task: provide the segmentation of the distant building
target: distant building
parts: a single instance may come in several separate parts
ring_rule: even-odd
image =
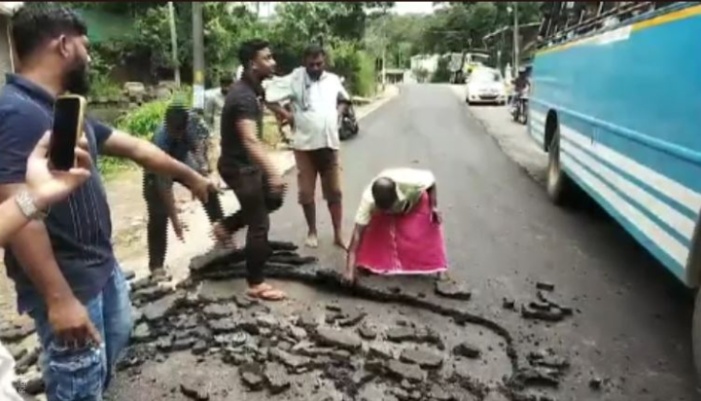
[[[430,74],[433,74],[437,69],[440,56],[435,54],[428,55],[422,54],[411,57],[410,62],[410,69],[413,71],[418,71],[420,70],[425,71]]]

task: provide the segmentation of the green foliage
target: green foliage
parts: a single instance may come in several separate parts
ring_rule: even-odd
[[[436,69],[431,78],[431,83],[446,83],[450,81],[451,74],[449,68],[449,58],[445,57],[441,57],[438,61]]]
[[[350,42],[338,41],[335,45],[331,46],[330,57],[330,69],[340,76],[346,77],[346,85],[351,94],[363,96],[373,95],[375,91],[376,75],[374,59],[356,45]]]
[[[116,128],[127,133],[146,140],[151,140],[153,135],[163,121],[168,104],[175,98],[184,98],[192,102],[192,88],[186,87],[180,92],[175,94],[169,99],[165,99],[148,102],[120,116],[115,123]],[[111,157],[101,157],[99,161],[99,168],[102,174],[108,176],[133,165],[132,163],[124,160]]]

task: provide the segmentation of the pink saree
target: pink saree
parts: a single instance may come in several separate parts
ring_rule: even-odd
[[[366,228],[356,253],[356,265],[377,275],[403,275],[436,274],[447,270],[447,259],[442,226],[432,221],[432,212],[428,196],[425,192],[412,210],[405,214],[391,214],[375,213]]]

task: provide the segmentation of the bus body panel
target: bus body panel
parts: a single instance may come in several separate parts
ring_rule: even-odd
[[[546,118],[550,111],[556,112],[561,136],[562,167],[569,176],[600,204],[647,249],[681,280],[686,282],[686,264],[701,205],[701,54],[698,42],[701,37],[701,5],[696,2],[644,16],[635,22],[579,40],[542,51],[534,58],[532,92],[529,102],[529,133],[544,148]]]

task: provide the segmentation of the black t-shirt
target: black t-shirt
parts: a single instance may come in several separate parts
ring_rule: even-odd
[[[256,87],[247,81],[243,79],[234,83],[226,97],[222,112],[221,125],[221,155],[218,164],[219,170],[236,169],[244,167],[254,166],[254,162],[250,158],[247,151],[243,145],[242,136],[236,125],[240,120],[249,119],[257,122],[257,133],[260,139],[262,132],[263,120],[262,89]]]

